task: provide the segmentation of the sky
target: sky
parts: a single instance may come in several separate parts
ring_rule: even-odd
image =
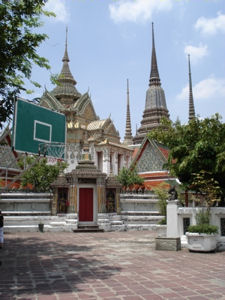
[[[50,71],[33,66],[32,79],[40,83],[43,88],[26,87],[34,89],[34,93],[30,95],[21,95],[28,99],[42,96],[45,86],[49,91],[54,88],[50,81],[50,75],[60,73],[65,46],[66,27],[68,26],[68,52],[70,60],[70,69],[77,83],[76,87],[81,94],[89,91],[97,115],[103,120],[110,116],[120,134],[121,140],[124,140],[126,117],[126,82],[128,77],[130,90],[130,108],[133,137],[140,126],[145,105],[145,99],[150,73],[151,52],[152,46],[151,25],[154,21],[156,55],[161,83],[165,93],[168,111],[173,122],[180,118],[181,123],[188,123],[188,54],[190,54],[195,112],[202,118],[209,117],[218,112],[225,122],[225,0],[49,0],[46,5],[46,9],[55,12],[56,18],[43,18],[44,24],[39,31],[47,33],[49,38],[38,48],[38,53],[48,59],[51,66]]]

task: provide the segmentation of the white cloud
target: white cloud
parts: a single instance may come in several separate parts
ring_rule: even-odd
[[[193,93],[194,99],[199,100],[215,99],[220,98],[224,98],[225,96],[225,78],[217,78],[213,76],[211,76],[201,81],[194,86],[193,87]],[[181,93],[177,95],[177,99],[182,100],[187,100],[189,96],[189,86],[187,85],[182,89]]]
[[[48,0],[48,1],[45,6],[45,9],[48,11],[54,12],[56,16],[55,18],[51,18],[52,20],[61,22],[66,23],[68,22],[69,18],[69,13],[66,8],[65,1],[66,0]]]
[[[208,46],[206,45],[199,44],[199,46],[186,45],[184,51],[184,52],[186,55],[190,54],[191,60],[191,62],[195,64],[196,63],[202,58],[208,55]]]
[[[219,32],[225,33],[225,14],[218,13],[217,17],[213,18],[208,18],[208,19],[204,17],[200,17],[195,24],[195,27],[196,29],[201,31],[202,33],[208,35],[206,34],[212,35],[216,34]]]
[[[116,23],[129,21],[132,22],[144,22],[150,19],[153,13],[154,12],[166,10],[170,10],[172,6],[172,1],[170,0],[120,0],[117,2],[109,5],[110,16],[112,20]]]

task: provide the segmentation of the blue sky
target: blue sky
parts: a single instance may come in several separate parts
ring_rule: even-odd
[[[178,117],[182,123],[188,122],[188,70],[187,53],[191,54],[192,81],[196,114],[203,118],[219,112],[225,121],[225,0],[49,0],[46,8],[56,13],[56,18],[45,18],[41,31],[47,33],[49,37],[42,45],[39,50],[39,54],[49,59],[52,74],[59,73],[61,70],[64,51],[66,26],[68,26],[68,50],[70,61],[70,69],[77,83],[78,92],[85,93],[88,89],[97,114],[102,120],[110,115],[120,133],[121,139],[124,138],[126,110],[126,79],[129,78],[130,86],[130,105],[133,136],[137,127],[139,128],[145,105],[145,96],[148,85],[150,71],[151,49],[151,22],[154,22],[155,32],[155,42],[159,73],[164,91],[171,120],[175,121]],[[50,91],[53,87],[50,82],[50,72],[34,66],[32,79],[42,84],[42,89],[34,89],[34,93],[30,96],[22,95],[26,98],[33,98],[42,95],[45,86]]]

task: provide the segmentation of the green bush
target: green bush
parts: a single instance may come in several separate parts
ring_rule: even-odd
[[[167,222],[166,218],[164,218],[157,223],[160,225],[166,225],[167,223]]]
[[[143,178],[139,176],[136,170],[137,169],[128,169],[124,167],[123,167],[119,173],[119,175],[117,177],[118,181],[121,183],[123,187],[127,188],[129,186],[136,185],[134,184],[142,186],[141,185],[143,184],[144,180]]]
[[[165,184],[160,184],[159,187],[153,189],[154,193],[157,195],[158,199],[157,205],[159,210],[160,215],[165,216],[165,220],[163,224],[166,224],[167,214],[167,205],[168,193],[166,187],[165,189]]]
[[[202,234],[200,233],[209,234],[214,234],[218,233],[218,227],[214,225],[205,224],[202,224],[198,225],[192,225],[188,227],[188,232],[195,233],[197,233]]]

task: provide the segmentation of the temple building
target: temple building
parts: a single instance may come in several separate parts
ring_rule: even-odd
[[[152,50],[151,65],[151,69],[149,83],[149,87],[147,90],[146,94],[145,109],[143,114],[143,118],[141,122],[141,127],[137,131],[136,135],[133,140],[134,144],[141,144],[148,132],[160,126],[160,122],[162,117],[169,119],[169,113],[167,108],[165,96],[164,91],[161,85],[158,69],[157,62],[155,46],[154,35],[154,27],[152,22]]]
[[[66,115],[67,130],[66,160],[68,164],[67,173],[75,169],[81,156],[81,152],[83,147],[84,136],[87,134],[90,152],[93,160],[99,170],[109,175],[110,173],[117,175],[120,169],[124,166],[129,167],[132,157],[132,150],[125,145],[120,143],[120,138],[119,133],[116,129],[110,117],[100,120],[96,113],[90,96],[87,92],[83,94],[79,93],[76,87],[76,82],[70,70],[69,63],[69,59],[67,47],[67,34],[66,37],[65,52],[62,60],[63,64],[62,69],[58,78],[58,85],[51,91],[46,90],[40,100],[40,105],[44,107],[58,111]]]

